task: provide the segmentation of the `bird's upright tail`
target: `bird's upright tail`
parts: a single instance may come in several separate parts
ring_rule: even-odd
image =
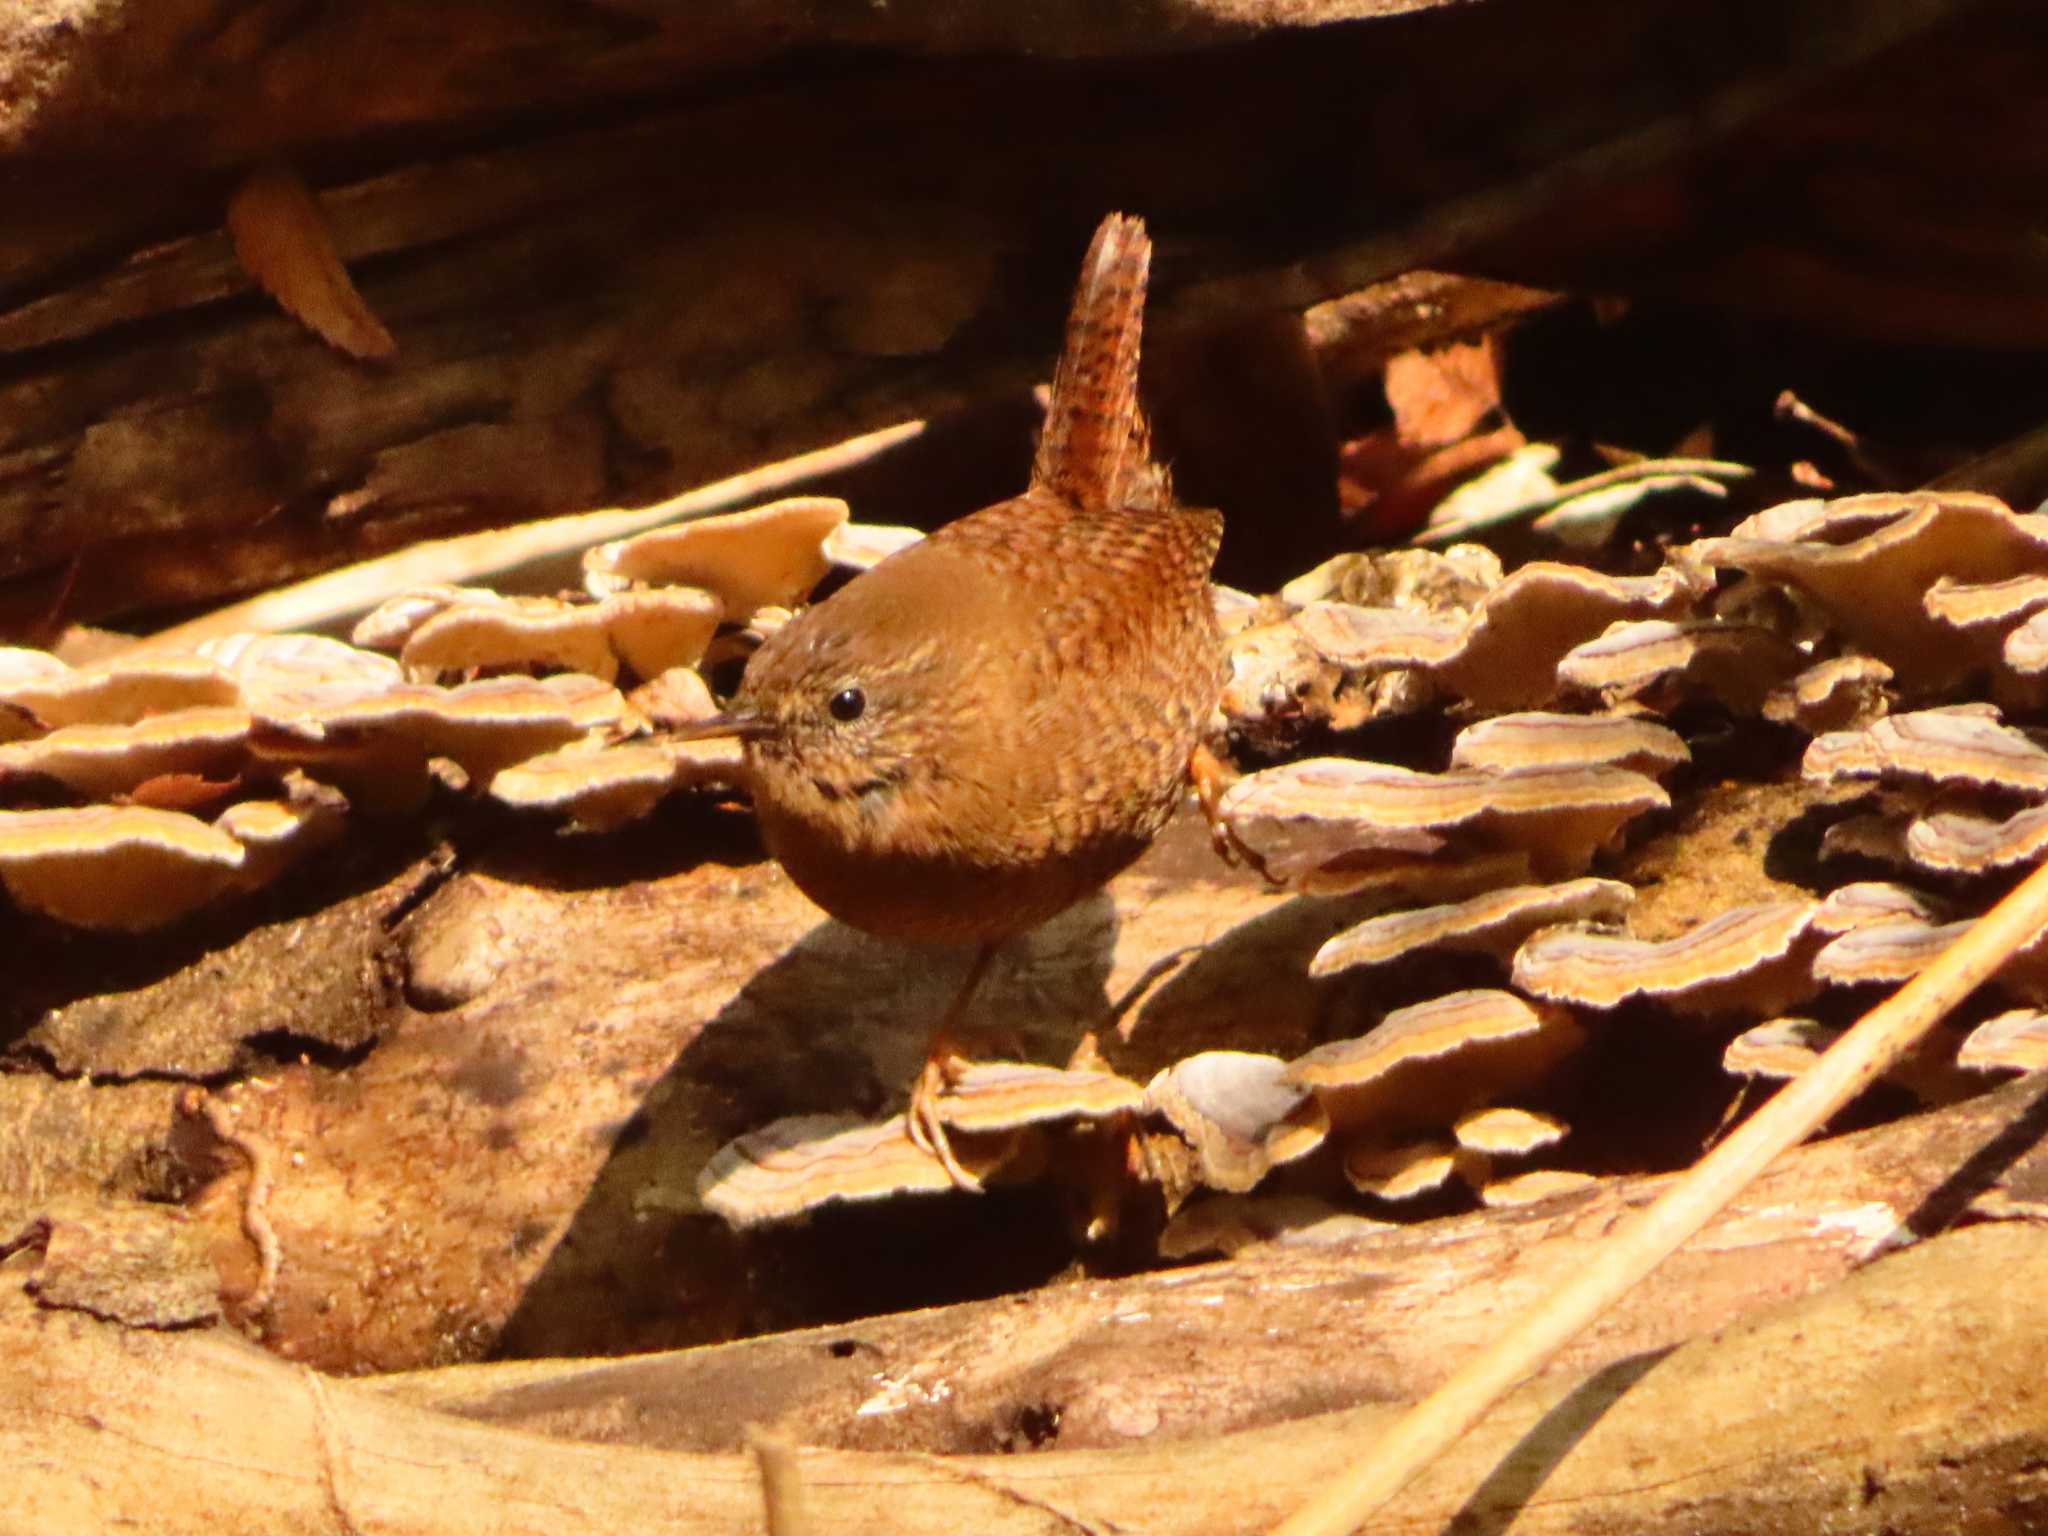
[[[1151,459],[1149,435],[1138,400],[1139,362],[1151,243],[1140,218],[1112,213],[1101,222],[1090,245],[1075,292],[1032,474],[1032,487],[1052,491],[1076,506],[1164,506],[1170,497],[1165,470]]]

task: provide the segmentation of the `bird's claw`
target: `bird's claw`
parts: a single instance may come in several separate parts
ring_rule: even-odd
[[[983,1183],[961,1164],[951,1146],[948,1131],[940,1112],[939,1102],[950,1086],[945,1058],[935,1054],[928,1058],[913,1087],[906,1115],[906,1126],[909,1137],[918,1148],[939,1162],[956,1188],[969,1193],[982,1193]]]
[[[1222,809],[1222,796],[1239,775],[1205,742],[1196,746],[1190,756],[1188,771],[1206,822],[1214,851],[1227,866],[1246,866],[1273,885],[1281,884],[1271,873],[1264,860],[1238,833]]]

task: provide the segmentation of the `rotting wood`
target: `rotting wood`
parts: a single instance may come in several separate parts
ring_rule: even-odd
[[[1437,1530],[1455,1517],[1532,1532],[1584,1531],[1591,1524],[1653,1535],[1710,1530],[1952,1531],[1964,1512],[2008,1524],[2038,1516],[2048,1429],[2038,1385],[2047,1366],[2032,1300],[2048,1285],[2048,1234],[2032,1223],[2000,1223],[1949,1235],[1885,1259],[1829,1288],[1658,1356],[1639,1356],[1583,1379],[1553,1378],[1526,1387],[1387,1513],[1385,1529]],[[630,1443],[632,1414],[613,1421],[609,1445],[566,1440],[411,1406],[370,1385],[323,1379],[216,1330],[152,1333],[36,1309],[14,1281],[34,1259],[23,1253],[0,1267],[0,1349],[19,1367],[0,1375],[0,1452],[10,1469],[9,1506],[25,1529],[132,1529],[154,1536],[272,1531],[538,1532],[577,1527],[737,1533],[761,1528],[760,1477],[750,1455],[652,1451]],[[800,1452],[811,1529],[818,1533],[1092,1530],[1227,1533],[1256,1531],[1329,1475],[1351,1446],[1399,1410],[1385,1405],[1293,1419],[1266,1429],[1187,1442],[1152,1443],[1139,1421],[1125,1448],[950,1458],[919,1452]]]
[[[1949,1011],[1998,970],[2048,919],[2048,870],[2037,869],[1907,984],[1864,1016],[1810,1068],[1604,1242],[1599,1253],[1538,1301],[1405,1417],[1379,1436],[1357,1463],[1277,1528],[1273,1536],[1341,1536],[1357,1527],[1482,1418],[1517,1382],[1541,1368],[1756,1182],[1772,1160],[1809,1135],[1927,1036]]]
[[[574,1353],[718,1340],[778,1316],[742,1277],[751,1264],[782,1274],[830,1270],[831,1242],[962,1241],[1015,1207],[960,1198],[871,1211],[743,1241],[700,1212],[691,1184],[721,1140],[787,1112],[878,1109],[903,1081],[966,956],[926,961],[820,920],[771,865],[731,865],[701,813],[678,815],[619,840],[503,842],[412,905],[343,865],[335,877],[366,895],[294,920],[290,955],[365,954],[354,926],[374,930],[355,984],[297,993],[268,928],[210,953],[211,997],[243,997],[238,967],[254,967],[268,996],[336,1010],[369,1053],[345,1064],[251,1060],[260,1077],[231,1090],[240,1126],[276,1148],[280,1170],[266,1210],[283,1255],[274,1304],[255,1321],[275,1348],[334,1369],[393,1368],[512,1351]],[[1107,1042],[1119,1066],[1137,1074],[1209,1045],[1296,1053],[1316,1036],[1320,1004],[1307,959],[1362,906],[1284,898],[1216,865],[1197,818],[1182,817],[1148,860],[1000,964],[973,1023],[1018,1031],[1032,1055],[1055,1060],[1140,973],[1187,944],[1206,944],[1137,1005],[1129,1040]],[[1627,1351],[1670,1342],[1688,1327],[1824,1281],[1859,1259],[1983,1140],[1969,1106],[1898,1128],[1896,1148],[1956,1125],[1960,1143],[1853,1171],[1863,1140],[1829,1143],[1804,1156],[1813,1187],[1774,1183],[1763,1207],[1820,1199],[1836,1218],[1758,1229],[1735,1218],[1717,1258],[1683,1261],[1684,1306],[1654,1294],[1596,1348]],[[1571,1270],[1641,1189],[1616,1185],[1601,1201],[1387,1236],[1387,1259],[1442,1241],[1440,1285],[1384,1300],[1402,1318],[1433,1312],[1428,1332],[1385,1327],[1361,1310],[1359,1345],[1327,1369],[1331,1389],[1375,1398],[1410,1394],[1448,1364],[1449,1340],[1481,1341],[1504,1306]],[[50,1197],[94,1193],[113,1169],[161,1160],[164,1126],[122,1117],[144,1085],[90,1089],[29,1071],[0,1080],[18,1113],[91,1116],[77,1101],[104,1094],[111,1135],[133,1139],[74,1172],[69,1144],[22,1146],[21,1183]],[[1187,1380],[1176,1329],[1238,1312],[1169,1287],[1152,1320],[1117,1324],[1121,1349],[1155,1339],[1160,1370],[1145,1390],[1213,1414],[1228,1394]],[[258,1264],[244,1231],[243,1161],[216,1151],[183,1164],[217,1181],[196,1203],[232,1300],[254,1289]],[[1256,1368],[1282,1398],[1295,1380],[1293,1292],[1237,1281],[1259,1334],[1239,1340],[1239,1383]],[[174,1031],[165,1061],[235,1062],[245,1033],[286,1026],[309,1042],[324,1032],[315,1013],[277,1019],[260,1006],[226,1020],[221,1050]],[[1046,1380],[1084,1379],[1102,1341],[1053,1322]],[[126,1009],[147,1017],[162,1004],[144,987],[100,1002],[96,1031],[121,1043]],[[1345,1264],[1301,1253],[1283,1261],[1313,1287],[1356,1280]],[[1037,1385],[987,1381],[987,1412],[943,1432],[966,1436]],[[1058,1287],[1041,1300],[991,1305],[1000,1318],[1062,1304]],[[101,1070],[87,1034],[72,1036],[73,1070]],[[1460,1285],[1513,1253],[1522,1255],[1498,1284]],[[1773,1267],[1759,1267],[1742,1245],[1782,1240]],[[388,891],[416,888],[401,859]],[[123,1071],[152,1070],[124,1044]]]
[[[630,1411],[638,1442],[692,1450],[734,1449],[739,1420],[767,1423],[809,1445],[975,1452],[1026,1439],[1034,1410],[1056,1409],[1058,1443],[1065,1448],[1122,1446],[1136,1422],[1158,1438],[1192,1438],[1265,1425],[1317,1406],[1418,1397],[1499,1330],[1500,1318],[1588,1264],[1610,1229],[1672,1183],[1670,1177],[1619,1180],[1523,1211],[1481,1212],[1329,1245],[1269,1246],[1235,1260],[1140,1276],[1048,1287],[1023,1295],[660,1356],[566,1366],[549,1361],[388,1377],[381,1386],[406,1400],[577,1437],[599,1437]],[[1941,1112],[1817,1145],[1795,1155],[1556,1362],[1549,1374],[1582,1377],[1831,1285],[1871,1257],[1954,1220],[1976,1200],[2025,1206],[2048,1192],[2043,1088],[2033,1083]]]
[[[0,321],[0,347],[21,370],[0,387],[0,629],[218,597],[464,528],[656,496],[849,433],[1002,393],[1039,373],[1080,234],[1109,206],[1142,210],[1162,228],[1161,325],[1235,323],[1259,309],[1299,307],[1457,250],[1494,265],[1530,219],[1572,235],[1535,276],[1584,282],[1587,268],[1656,267],[1635,225],[1602,212],[1616,185],[1701,146],[1682,105],[1735,81],[1730,98],[1700,119],[1713,134],[1948,13],[1931,1],[1791,33],[1781,75],[1744,76],[1756,38],[1671,90],[1642,83],[1647,40],[1672,27],[1699,61],[1719,12],[1675,3],[1648,21],[1632,6],[1547,27],[1545,5],[1474,8],[1416,30],[1373,26],[1209,52],[1081,66],[994,61],[894,64],[648,109],[624,122],[396,168],[320,199],[367,301],[399,340],[400,362],[382,370],[337,359],[260,301],[228,264],[213,169],[168,222],[186,233],[124,259],[140,230],[69,230],[55,214],[22,219],[57,243],[21,260]],[[2038,332],[2040,299],[2021,280],[1997,294],[1974,277],[1975,336],[2007,343]],[[1570,219],[1509,189],[1564,143],[1613,146],[1543,185],[1587,204]],[[1322,250],[1273,251],[1266,230],[1325,227],[1332,184],[1372,227],[1316,237]],[[1385,125],[1426,121],[1450,143],[1498,142],[1498,162],[1432,167],[1428,141]],[[1575,103],[1572,122],[1539,132],[1508,111],[1542,81],[1541,100]],[[1697,258],[1691,226],[1652,237]],[[1500,61],[1501,78],[1474,79],[1476,56]],[[1274,202],[1276,186],[1304,201],[1297,218]],[[1378,145],[1389,133],[1407,147],[1381,165]],[[1176,459],[1200,455],[1160,423]],[[2016,127],[1991,147],[2030,142]],[[1646,114],[1664,126],[1638,144]]]

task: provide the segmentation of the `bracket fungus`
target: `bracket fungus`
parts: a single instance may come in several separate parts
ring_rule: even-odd
[[[509,600],[491,589],[440,584],[413,587],[384,600],[354,625],[348,638],[355,647],[396,654],[401,651],[422,626],[442,614],[463,607],[494,607]]]
[[[1301,638],[1323,658],[1341,667],[1372,673],[1411,668],[1429,669],[1457,655],[1463,649],[1465,624],[1461,616],[1393,607],[1372,607],[1322,601],[1306,604],[1292,621]]]
[[[1426,949],[1474,951],[1506,958],[1534,930],[1568,920],[1616,921],[1626,914],[1636,892],[1623,882],[1585,877],[1555,886],[1511,885],[1490,890],[1460,902],[1393,912],[1370,918],[1326,940],[1312,960],[1309,974],[1320,977],[1359,967],[1383,964]]]
[[[957,1187],[943,1163],[911,1139],[901,1114],[874,1124],[836,1115],[802,1115],[779,1120],[724,1145],[698,1175],[697,1191],[706,1208],[740,1229],[792,1218],[832,1204],[877,1200],[903,1194],[950,1192]],[[953,1133],[951,1147],[978,1181],[993,1175],[1028,1177],[1046,1167],[1049,1146],[1042,1133],[1061,1124],[1088,1126],[1142,1110],[1146,1094],[1137,1084],[1105,1071],[1054,1068],[1021,1062],[970,1062],[939,1103]]]
[[[1513,984],[1530,995],[1556,1002],[1608,1010],[1639,996],[1684,1013],[1715,1013],[1735,1010],[1776,1011],[1813,993],[1809,934],[1817,903],[1797,900],[1741,906],[1701,922],[1669,939],[1650,941],[1570,924],[1535,933],[1517,952],[1512,969]]]
[[[1327,600],[1367,609],[1398,609],[1429,613],[1466,613],[1502,582],[1503,570],[1498,556],[1483,544],[1457,544],[1441,551],[1413,548],[1350,552],[1334,556],[1284,584],[1277,593],[1281,601],[1296,608]]]
[[[1668,796],[1651,778],[1619,768],[1534,769],[1497,774],[1462,769],[1432,774],[1387,764],[1324,757],[1264,770],[1236,782],[1222,797],[1221,816],[1280,880],[1309,874],[1363,855],[1430,855],[1455,841],[1476,851],[1526,851],[1538,872],[1555,877],[1577,872],[1639,814],[1669,806]]]
[[[1812,975],[1819,981],[1835,986],[1901,982],[1920,972],[1972,926],[1973,920],[1939,924],[1909,916],[1862,924],[1829,940],[1812,959]]]
[[[646,680],[676,665],[692,666],[703,657],[723,616],[722,604],[709,593],[687,586],[625,591],[595,602],[572,602],[546,597],[508,597],[483,589],[429,586],[389,599],[357,625],[351,637],[356,645],[398,652],[401,664],[415,676],[511,669],[530,671],[554,669],[586,674],[610,683],[623,665]]]
[[[1748,1029],[1731,1041],[1724,1051],[1721,1065],[1729,1075],[1755,1082],[1787,1082],[1805,1073],[1847,1030],[1843,1027],[1804,1017],[1778,1017]],[[1907,1091],[1924,1104],[1945,1104],[1974,1091],[1967,1077],[1958,1067],[1943,1036],[1936,1035],[1887,1068],[1882,1079]]]
[[[947,1126],[971,1134],[984,1134],[1058,1123],[1102,1120],[1139,1111],[1146,1102],[1145,1090],[1134,1082],[1107,1071],[1058,1068],[1018,1061],[983,1061],[966,1063],[936,1105]]]
[[[1479,1191],[1482,1203],[1489,1208],[1521,1207],[1558,1197],[1580,1193],[1599,1183],[1597,1175],[1577,1170],[1540,1168],[1489,1181]]]
[[[1767,628],[1712,619],[1664,620],[1619,621],[1595,638],[1576,646],[1559,661],[1556,674],[1561,684],[1599,694],[1611,704],[1648,697],[1660,705],[1694,694],[1710,696],[1737,714],[1756,714],[1774,688],[1800,669],[1804,660],[1796,647]]]
[[[1210,1188],[1237,1194],[1251,1189],[1275,1166],[1298,1160],[1320,1145],[1329,1127],[1308,1090],[1287,1080],[1288,1063],[1275,1056],[1235,1051],[1206,1051],[1190,1056],[1156,1074],[1144,1091],[1146,1107],[1166,1120],[1193,1150],[1198,1179]]]
[[[1862,728],[1889,712],[1891,701],[1888,687],[1894,677],[1891,667],[1873,657],[1853,654],[1817,662],[1771,689],[1762,702],[1764,718],[1814,734]]]
[[[1704,574],[1669,564],[1648,577],[1617,577],[1554,562],[1533,562],[1508,575],[1465,616],[1332,605],[1311,606],[1298,617],[1305,637],[1331,660],[1348,667],[1422,669],[1467,702],[1487,711],[1528,708],[1547,703],[1559,691],[1558,664],[1573,648],[1594,638],[1617,620],[1672,617],[1688,612],[1707,590]]]
[[[2034,864],[2048,851],[2048,805],[2022,810],[2003,820],[1956,811],[1937,812],[1914,820],[1904,829],[1904,854],[1916,866],[1943,874],[1976,875]]]
[[[506,668],[531,670],[554,669],[591,675],[608,682],[616,676],[617,662],[598,604],[573,605],[549,598],[500,597],[487,593],[488,600],[459,602],[425,619],[406,639],[398,659],[412,674],[473,673]]]
[[[804,495],[741,511],[676,524],[592,549],[584,558],[585,588],[599,599],[635,586],[689,586],[715,594],[728,620],[739,622],[763,607],[790,607],[808,595],[831,567],[826,542],[848,520],[847,504],[834,498]]]
[[[1928,923],[1940,923],[1952,916],[1945,904],[1918,890],[1890,881],[1859,881],[1837,887],[1822,899],[1812,918],[1813,931],[1833,937],[1866,926],[1905,919]]]
[[[642,591],[627,591],[603,600],[598,606],[611,649],[631,673],[649,681],[675,669],[693,667],[704,657],[724,614],[722,603],[709,593],[692,587],[674,586]]]
[[[1985,581],[1959,581],[1951,575],[1940,575],[1924,593],[1921,604],[1930,617],[1960,632],[1985,631],[1996,636],[2048,606],[2048,574],[2035,573]]]
[[[1742,1032],[1729,1042],[1723,1053],[1722,1066],[1730,1076],[1766,1081],[1789,1081],[1806,1071],[1844,1032],[1842,1028],[1799,1015],[1771,1018]]]
[[[846,521],[833,528],[824,540],[823,552],[832,565],[855,572],[866,570],[891,555],[921,541],[926,536],[921,530],[911,527],[863,523]]]
[[[1329,1116],[1334,1134],[1367,1131],[1380,1140],[1399,1132],[1449,1127],[1459,1115],[1542,1083],[1552,1070],[1585,1043],[1585,1033],[1565,1009],[1529,1002],[1504,991],[1479,989],[1458,992],[1392,1011],[1367,1034],[1318,1046],[1287,1065],[1285,1081],[1312,1090]]]
[[[1705,579],[1695,573],[1669,564],[1644,577],[1612,577],[1583,568],[1549,562],[1531,562],[1510,575],[1473,611],[1460,652],[1435,666],[1435,674],[1460,696],[1482,709],[1508,709],[1542,704],[1558,692],[1557,665],[1567,653],[1621,619],[1668,618],[1688,611],[1706,591]]]
[[[1450,1141],[1430,1137],[1419,1141],[1391,1143],[1361,1142],[1345,1150],[1342,1167],[1348,1182],[1360,1192],[1383,1200],[1397,1202],[1434,1192],[1447,1186],[1458,1171],[1459,1149]]]
[[[126,660],[118,657],[88,667],[73,668],[48,653],[17,648],[0,650],[0,702],[29,714],[46,730],[82,724],[130,725],[152,716],[183,710],[239,704],[240,690],[225,670],[203,656],[173,655]]]
[[[573,825],[589,831],[607,831],[648,814],[661,800],[680,788],[737,782],[743,767],[739,744],[728,739],[687,742],[654,741],[602,746],[580,741],[515,762],[490,776],[487,793],[495,800],[517,809],[549,811],[563,816]]]
[[[710,1159],[698,1176],[697,1193],[705,1208],[738,1229],[791,1219],[830,1205],[879,1200],[903,1194],[935,1194],[953,1192],[957,1187],[943,1164],[912,1142],[902,1115],[877,1123],[862,1123],[842,1115],[802,1115],[779,1120],[726,1144]],[[978,1180],[1001,1168],[1015,1146],[1013,1136],[985,1138],[963,1134],[953,1140],[954,1153]]]
[[[283,799],[257,799],[240,801],[224,810],[213,824],[243,846],[245,855],[237,884],[252,888],[270,883],[294,863],[336,840],[345,826],[347,805],[342,796],[331,790],[304,780],[292,786],[296,792]]]
[[[0,783],[18,779],[49,779],[82,796],[105,799],[130,791],[149,780],[176,773],[216,778],[230,778],[241,768],[250,732],[250,716],[238,707],[207,706],[147,716],[130,724],[81,724],[60,727],[44,735],[0,746]]]
[[[0,811],[0,883],[19,906],[79,927],[139,931],[163,925],[197,909],[236,883],[246,857],[244,845],[229,833],[185,813],[135,806],[96,805],[39,811]]]
[[[1716,568],[1738,570],[1795,588],[1825,610],[1834,629],[1893,668],[1908,691],[1937,688],[1958,681],[1978,664],[1981,650],[1951,623],[1930,613],[1926,600],[1940,578],[1956,584],[1999,581],[2048,571],[2048,517],[2015,513],[1991,496],[1941,491],[1786,504],[1746,520],[1725,537],[1701,540],[1685,547],[1685,556]]]
[[[1453,743],[1449,766],[1500,773],[1533,768],[1555,769],[1619,767],[1654,776],[1689,761],[1691,753],[1677,733],[1652,720],[1621,714],[1573,714],[1531,711],[1499,715],[1464,728]]]
[[[2029,681],[2037,680],[2048,671],[2048,614],[2036,613],[2007,634],[2000,649],[2001,659],[2012,672]]]
[[[2048,1069],[2048,1015],[2034,1009],[2013,1009],[1994,1016],[1976,1027],[1959,1046],[1955,1060],[1958,1067],[1972,1072],[2032,1072]]]
[[[195,653],[225,669],[234,680],[242,703],[251,713],[273,723],[292,722],[395,688],[405,681],[402,669],[394,659],[325,636],[306,634],[273,635],[238,633],[205,640]]]
[[[1512,1106],[1492,1106],[1463,1114],[1453,1124],[1453,1135],[1459,1147],[1491,1157],[1514,1157],[1525,1156],[1554,1145],[1565,1137],[1569,1129],[1565,1122],[1555,1116]]]
[[[1826,783],[1856,780],[1910,781],[2003,790],[2025,795],[2048,795],[2048,753],[2023,732],[2004,724],[1989,707],[1963,706],[1888,716],[1859,730],[1829,733],[1815,738],[1806,751],[1801,771],[1810,780]]]

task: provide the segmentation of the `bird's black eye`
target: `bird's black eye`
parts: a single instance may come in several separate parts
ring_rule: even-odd
[[[841,722],[852,722],[863,714],[866,704],[865,694],[860,688],[850,687],[841,690],[832,696],[828,704],[829,711],[833,718]]]

